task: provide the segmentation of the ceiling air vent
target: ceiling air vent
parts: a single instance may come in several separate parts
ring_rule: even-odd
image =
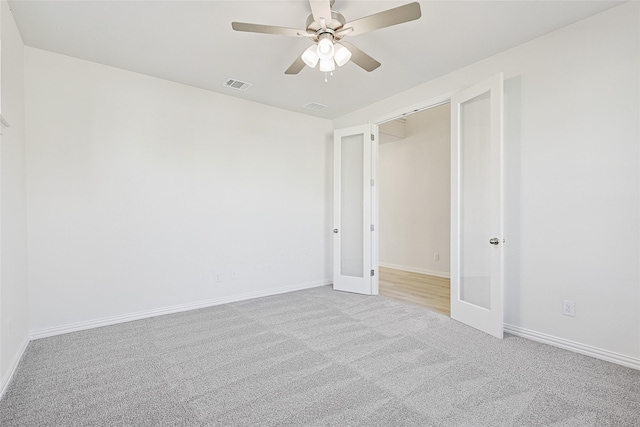
[[[303,108],[308,109],[314,111],[319,111],[324,109],[328,107],[325,105],[313,102],[311,102],[303,106]]]
[[[225,87],[227,87],[238,90],[243,91],[245,91],[250,88],[253,84],[229,78],[224,84]]]

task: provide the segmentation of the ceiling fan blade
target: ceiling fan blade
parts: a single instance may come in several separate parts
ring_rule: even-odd
[[[414,2],[408,4],[371,15],[347,23],[342,27],[346,28],[350,27],[354,29],[347,35],[357,35],[378,29],[387,27],[415,20],[421,17],[421,10],[418,2]]]
[[[350,59],[351,61],[365,70],[370,72],[378,68],[382,64],[377,61],[352,44],[342,41],[339,43],[343,45],[351,52],[352,55]]]
[[[331,22],[332,18],[330,0],[309,0],[310,5],[312,10],[313,17],[316,22],[320,23],[322,18],[324,18],[325,22]]]
[[[297,58],[290,66],[285,72],[285,74],[297,74],[304,68],[306,64],[305,63],[302,59],[300,55]]]
[[[307,36],[306,30],[302,30],[284,27],[257,24],[238,22],[232,22],[232,28],[236,31],[269,34],[291,36],[298,37],[303,36]]]

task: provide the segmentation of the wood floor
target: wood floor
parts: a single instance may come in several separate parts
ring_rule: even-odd
[[[450,315],[450,280],[445,278],[410,272],[383,267],[379,267],[379,293],[384,296],[403,302],[428,308],[448,316]]]

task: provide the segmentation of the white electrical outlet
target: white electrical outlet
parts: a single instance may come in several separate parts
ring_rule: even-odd
[[[433,256],[433,260],[435,261],[439,261],[439,253],[434,253]]]
[[[231,280],[236,280],[237,278],[237,272],[233,271],[231,273]]]
[[[215,273],[214,276],[214,282],[219,282],[221,281],[221,277],[219,273]]]
[[[563,300],[562,307],[562,313],[563,315],[575,317],[575,305],[574,301],[567,300]]]

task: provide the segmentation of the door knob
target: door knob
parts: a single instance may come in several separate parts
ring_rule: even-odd
[[[334,234],[335,233],[338,233],[338,229],[336,228],[337,229],[333,229]]]
[[[490,239],[489,243],[493,245],[498,245],[499,243],[499,239],[497,238],[494,238]]]

